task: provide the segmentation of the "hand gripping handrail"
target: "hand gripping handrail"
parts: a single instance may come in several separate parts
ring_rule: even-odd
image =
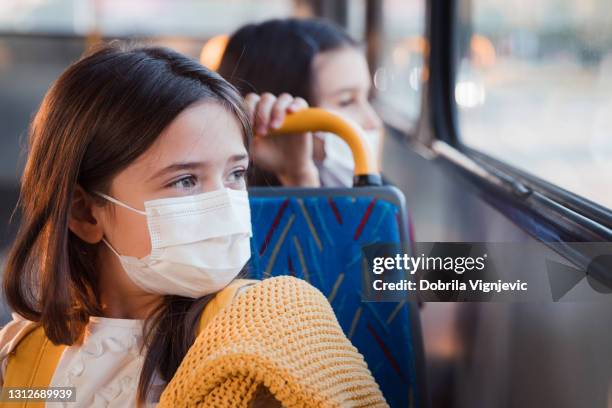
[[[335,134],[346,142],[351,150],[354,160],[355,165],[353,186],[381,185],[381,179],[374,155],[362,134],[363,130],[360,127],[349,120],[339,115],[320,108],[308,108],[303,110],[293,113],[287,115],[281,127],[270,133],[271,136],[276,135],[321,131]]]

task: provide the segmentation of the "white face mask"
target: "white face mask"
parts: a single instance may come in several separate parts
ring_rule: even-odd
[[[333,134],[325,132],[319,132],[314,134],[324,142],[325,159],[321,162],[317,164],[322,185],[326,187],[350,187],[353,185],[354,171],[354,161],[352,153],[345,141]],[[373,154],[376,155],[379,149],[381,139],[381,135],[380,131],[365,131],[364,134],[366,143],[368,144]]]
[[[251,230],[250,210],[247,192],[242,190],[222,189],[197,195],[153,200],[144,202],[145,211],[141,211],[102,193],[96,193],[111,202],[146,216],[151,240],[152,253],[142,259],[121,255],[104,239],[105,243],[118,257],[127,274],[133,282],[147,292],[168,295],[178,295],[194,298],[217,292],[231,282],[240,272],[251,256],[250,244]]]

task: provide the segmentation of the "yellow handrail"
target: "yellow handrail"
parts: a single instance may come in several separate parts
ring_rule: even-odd
[[[321,131],[335,134],[346,142],[351,150],[354,160],[355,165],[354,174],[356,177],[367,176],[379,176],[379,171],[376,162],[375,156],[361,135],[362,130],[356,125],[339,115],[320,108],[309,108],[287,115],[281,127],[275,131],[270,133],[273,135]]]

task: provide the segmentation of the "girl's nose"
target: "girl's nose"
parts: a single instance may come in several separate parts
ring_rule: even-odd
[[[382,128],[382,122],[380,118],[375,111],[369,102],[365,102],[362,107],[363,124],[362,125],[365,130],[377,130]]]
[[[204,182],[203,186],[204,192],[208,192],[223,189],[227,187],[224,180],[222,176],[220,174],[220,176],[212,178],[209,179]]]

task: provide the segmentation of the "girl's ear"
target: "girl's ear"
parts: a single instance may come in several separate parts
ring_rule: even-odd
[[[82,187],[77,185],[73,197],[69,214],[68,227],[74,234],[84,241],[91,244],[95,244],[101,241],[103,237],[103,230],[101,222],[98,221],[94,215],[93,207],[95,204],[91,196],[84,191]]]

